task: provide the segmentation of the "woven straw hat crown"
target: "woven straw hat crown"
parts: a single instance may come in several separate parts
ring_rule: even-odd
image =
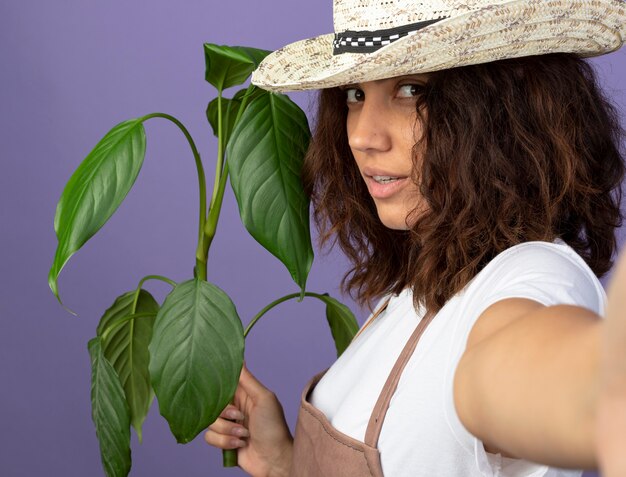
[[[426,20],[434,20],[454,15],[457,12],[465,12],[499,2],[483,0],[470,0],[465,2],[436,0],[415,0],[411,1],[395,0],[335,0],[333,4],[334,33],[352,30],[382,30],[411,24]]]
[[[333,0],[334,33],[292,43],[269,55],[252,75],[253,83],[266,89],[277,91],[317,89],[408,74],[426,72],[508,58],[560,52],[575,53],[584,57],[599,55],[619,49],[626,38],[626,7],[623,0],[348,0]]]

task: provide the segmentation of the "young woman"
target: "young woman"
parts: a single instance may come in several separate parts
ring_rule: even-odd
[[[614,233],[620,222],[620,186],[624,171],[618,115],[599,90],[592,69],[582,58],[619,49],[626,34],[626,8],[622,0],[565,1],[334,0],[335,34],[297,42],[270,55],[253,75],[253,83],[271,90],[321,89],[315,134],[305,163],[304,182],[311,195],[323,242],[336,241],[353,263],[344,285],[366,304],[378,300],[372,316],[340,359],[324,374],[314,378],[303,394],[295,438],[290,435],[278,400],[244,368],[235,400],[204,435],[209,444],[225,449],[238,448],[240,466],[253,476],[579,476],[583,468],[602,468],[604,477],[626,476],[626,259],[618,266],[608,301],[597,278],[609,271],[616,248]]]

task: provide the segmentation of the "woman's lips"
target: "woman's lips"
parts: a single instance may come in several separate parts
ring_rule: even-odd
[[[395,176],[389,175],[377,174],[375,175],[365,175],[366,184],[372,197],[376,199],[385,199],[392,196],[405,186],[408,180],[408,177],[402,176]]]

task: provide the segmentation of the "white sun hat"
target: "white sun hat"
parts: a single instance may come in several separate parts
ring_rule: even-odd
[[[575,53],[582,57],[598,56],[619,49],[626,39],[626,2],[621,0],[333,0],[334,32],[287,45],[267,56],[252,75],[252,83],[264,89],[275,91],[292,91],[324,88],[409,74],[421,73],[510,58],[560,52]]]

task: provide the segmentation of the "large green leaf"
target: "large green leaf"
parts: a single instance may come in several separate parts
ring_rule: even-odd
[[[222,98],[222,108],[223,116],[222,129],[224,140],[223,144],[227,144],[234,128],[235,122],[244,97],[248,89],[242,89],[235,94],[232,99]],[[206,112],[207,118],[212,128],[214,135],[218,138],[218,124],[219,106],[218,104],[219,98],[214,98],[208,105]],[[268,93],[254,85],[248,95],[248,104],[255,98],[261,95]]]
[[[206,69],[205,77],[207,81],[221,91],[230,87],[244,83],[251,74],[270,51],[247,47],[218,45],[205,42],[204,46]]]
[[[348,307],[328,295],[324,295],[319,298],[326,304],[326,317],[328,321],[335,344],[338,357],[342,354],[348,346],[357,332],[359,328],[358,324],[353,314]]]
[[[181,443],[188,442],[215,420],[234,395],[243,363],[244,342],[242,325],[234,305],[228,296],[217,287],[202,280],[193,279],[177,285],[167,297],[158,313],[150,346],[150,373],[161,414],[166,418],[177,441]]]
[[[58,203],[54,223],[58,244],[53,263],[48,276],[49,286],[58,298],[58,275],[70,257],[84,245],[106,222],[119,206],[133,185],[143,163],[146,142],[142,119],[133,119],[119,124],[106,134],[79,166],[69,180]]]
[[[92,410],[92,418],[96,428],[96,433],[99,443],[102,463],[107,477],[126,477],[131,469],[130,428],[129,415],[123,389],[115,370],[105,357],[102,350],[100,338],[98,337],[91,340],[88,345],[91,360],[92,374],[91,392]]]
[[[303,189],[300,176],[303,159],[310,137],[307,119],[301,109],[284,95],[266,94],[253,99],[235,128],[227,148],[227,156],[232,186],[238,202],[240,214],[245,227],[258,242],[285,264],[295,282],[304,290],[307,278],[313,259],[309,222],[309,200]]]
[[[142,437],[142,426],[150,407],[153,397],[148,366],[149,362],[149,354],[148,347],[151,339],[154,322],[159,308],[158,304],[149,292],[141,290],[134,310],[133,307],[135,291],[126,293],[118,297],[113,304],[103,315],[97,329],[98,336],[105,337],[102,347],[105,356],[115,369],[123,386],[130,413],[131,424],[135,429],[141,443]],[[135,319],[127,319],[134,314],[139,314]]]

